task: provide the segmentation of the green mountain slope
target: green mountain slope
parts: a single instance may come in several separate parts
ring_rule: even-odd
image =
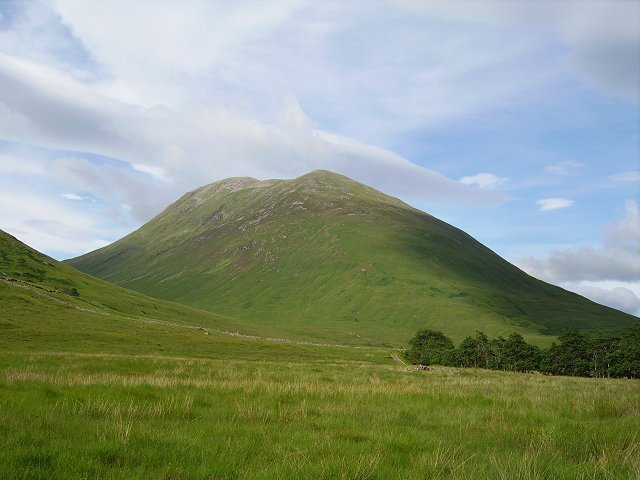
[[[95,347],[96,351],[111,351],[112,346],[134,349],[151,325],[166,325],[172,323],[179,325],[199,326],[217,330],[238,329],[238,321],[206,311],[149,297],[139,293],[116,286],[81,272],[70,266],[55,260],[31,248],[0,229],[0,348],[62,348],[77,349],[80,343]],[[163,351],[162,345],[155,343],[155,351]],[[127,329],[134,325],[135,335]],[[82,350],[92,351],[91,347]]]
[[[460,230],[380,192],[342,176],[327,171],[316,171],[293,180],[258,181],[251,178],[233,178],[210,184],[185,195],[143,227],[111,245],[68,261],[80,270],[146,294],[223,313],[281,335],[359,343],[403,343],[420,327],[438,328],[457,340],[479,329],[492,336],[517,331],[539,342],[569,326],[584,328],[599,325],[613,329],[626,327],[635,317],[610,309],[527,275]]]
[[[217,358],[226,360],[293,361],[317,360],[326,361],[390,362],[388,352],[372,348],[364,350],[328,345],[311,345],[305,342],[296,343],[282,339],[258,337],[260,331],[235,320],[191,307],[151,298],[92,277],[40,253],[0,230],[0,360],[4,361],[12,355],[30,352],[36,355],[79,355],[83,358],[102,357],[124,360],[134,372],[141,358],[157,359],[176,356],[192,359],[199,358]],[[253,336],[235,334],[239,330],[244,334],[253,332]]]

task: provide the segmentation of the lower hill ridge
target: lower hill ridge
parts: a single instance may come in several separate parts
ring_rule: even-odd
[[[244,177],[226,179],[189,192],[136,231],[110,245],[66,262],[79,270],[148,295],[196,307],[239,319],[241,323],[282,336],[357,344],[402,345],[420,328],[438,329],[457,340],[480,330],[491,336],[517,332],[542,345],[568,327],[587,328],[600,326],[613,331],[629,326],[636,318],[529,276],[462,231],[375,189],[328,171],[316,171],[292,180],[259,180]]]

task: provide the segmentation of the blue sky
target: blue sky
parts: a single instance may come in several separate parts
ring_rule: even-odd
[[[529,273],[609,305],[638,314],[640,306],[640,1],[451,1],[343,2],[85,1],[53,0],[24,2],[0,0],[0,228],[56,258],[69,258],[112,242],[149,220],[184,192],[225,177],[291,178],[319,168],[337,171],[382,190],[463,229]]]

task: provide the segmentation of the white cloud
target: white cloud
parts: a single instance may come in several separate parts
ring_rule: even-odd
[[[530,1],[508,2],[501,0],[458,0],[454,2],[436,2],[404,1],[399,3],[414,13],[475,25],[480,24],[505,28],[511,25],[529,33],[533,31],[557,38],[561,41],[575,72],[595,88],[624,99],[636,102],[640,100],[640,3],[632,0],[609,1],[595,0],[567,0],[560,2],[542,2]]]
[[[103,238],[115,238],[124,232],[111,229],[105,229],[91,212],[80,212],[65,205],[48,196],[25,192],[24,189],[16,190],[5,184],[0,191],[0,228],[5,231],[15,236],[28,245],[40,251],[55,252],[58,257],[65,258],[78,255],[110,243]]]
[[[519,266],[532,275],[554,283],[565,282],[596,281],[614,280],[631,282],[640,280],[640,209],[637,203],[633,201],[628,201],[625,206],[625,212],[623,217],[605,226],[603,230],[603,241],[601,246],[588,245],[551,251],[545,260],[529,257],[515,260]]]
[[[5,153],[0,153],[0,174],[7,176],[11,175],[22,176],[38,176],[46,174],[46,167],[43,161],[35,158],[26,160],[23,156]]]
[[[460,183],[467,185],[476,185],[481,188],[491,188],[499,185],[507,181],[508,179],[504,177],[499,177],[493,174],[487,173],[479,173],[472,176],[466,176],[459,179]]]
[[[97,95],[88,87],[62,74],[55,69],[6,55],[0,54],[0,134],[2,138],[22,143],[60,149],[71,148],[82,151],[108,150],[116,159],[119,153],[131,152],[132,142],[124,132],[118,132],[118,128],[125,128],[122,122],[140,110],[128,105]]]
[[[617,221],[605,225],[604,230],[603,242],[606,247],[620,247],[632,252],[640,253],[640,208],[637,202],[629,199],[625,204],[624,213],[624,217]],[[640,269],[638,269],[638,276],[640,276]]]
[[[610,176],[610,180],[615,183],[618,184],[633,183],[640,182],[640,171],[629,171],[627,172],[623,172]]]
[[[65,193],[60,195],[63,196],[61,197],[74,201],[80,201],[85,200],[85,197],[83,197],[73,193]]]
[[[164,168],[157,166],[148,165],[142,164],[135,164],[135,163],[131,165],[134,170],[139,171],[145,173],[150,176],[154,179],[164,182],[170,182],[170,181]]]
[[[531,257],[517,260],[518,265],[532,275],[554,283],[587,280],[593,281],[602,280],[610,280],[633,281],[638,280],[640,275],[640,257],[637,252],[630,251],[618,246],[607,247],[582,246],[573,248],[553,251],[544,259],[538,259]]]
[[[0,52],[28,59],[40,63],[52,64],[65,71],[68,75],[78,78],[88,79],[88,73],[86,69],[78,69],[75,64],[89,61],[88,56],[81,43],[66,32],[65,26],[61,24],[59,15],[46,0],[31,0],[33,1],[8,4],[8,9],[12,11],[5,23],[0,30]],[[0,7],[8,3],[4,2]]]
[[[171,107],[177,124],[197,111],[231,111],[259,122],[271,118],[285,96],[296,97],[311,115],[332,126],[331,131],[382,144],[397,132],[430,126],[492,109],[495,104],[524,101],[525,93],[556,79],[565,59],[548,51],[559,51],[556,44],[560,37],[578,50],[593,29],[613,35],[611,25],[624,24],[624,31],[633,32],[626,7],[608,7],[607,17],[619,20],[603,27],[592,20],[604,7],[588,2],[568,6],[533,2],[415,2],[370,4],[366,9],[356,2],[277,2],[247,3],[193,2],[156,2],[151,9],[147,2],[131,1],[125,9],[117,2],[82,2],[58,0],[51,3],[39,2],[29,9],[31,21],[17,29],[4,52],[37,62],[45,80],[76,94],[77,88],[68,86],[51,70],[63,67],[45,46],[50,36],[68,56],[70,51],[85,59],[77,64],[92,81],[85,84],[94,96],[84,95],[81,108],[70,108],[65,98],[35,98],[39,102],[47,101],[47,117],[66,118],[53,133],[71,136],[83,122],[83,151],[92,151],[91,145],[107,146],[96,134],[117,131],[108,147],[117,159],[120,148],[132,148],[127,128],[130,115],[157,117],[159,105]],[[43,142],[41,127],[42,112],[35,116],[28,104],[16,108],[14,100],[5,114],[6,131],[23,132],[22,138]],[[129,162],[155,167],[151,152],[135,151]],[[23,99],[39,95],[38,85],[21,86]],[[99,100],[98,93],[113,99],[108,106]],[[6,92],[17,86],[15,82],[0,85]],[[97,65],[100,76],[90,77]],[[31,45],[32,36],[41,40]],[[47,56],[32,53],[47,51]],[[15,76],[26,79],[21,71]],[[120,112],[129,108],[138,112]]]
[[[118,205],[123,198],[132,206],[131,210],[135,219],[139,221],[146,221],[161,210],[178,195],[173,190],[164,188],[148,179],[138,178],[133,169],[111,165],[97,164],[80,157],[66,157],[53,160],[50,164],[49,174],[60,183],[88,193],[108,204]],[[112,218],[117,210],[114,210],[111,214]]]
[[[578,1],[566,6],[562,16],[555,20],[557,27],[565,42],[571,49],[570,54],[574,66],[584,79],[594,87],[605,91],[618,97],[636,102],[640,101],[640,4],[636,1],[621,1],[613,2],[593,1]]]
[[[90,78],[92,90],[130,104],[150,108],[161,104],[179,109],[186,105],[219,104],[256,102],[268,110],[271,100],[293,94],[314,117],[328,121],[334,131],[368,141],[390,136],[399,131],[430,126],[492,109],[496,104],[524,101],[527,92],[556,80],[572,67],[607,91],[620,90],[618,83],[629,85],[622,90],[638,89],[634,48],[640,36],[634,2],[506,2],[502,1],[402,2],[370,4],[365,8],[358,2],[155,2],[152,9],[145,1],[127,1],[127,9],[117,2],[83,2],[60,0],[50,2],[33,2],[26,21],[15,27],[4,51],[70,72],[69,62],[62,64],[53,52],[62,52],[69,58],[81,57],[73,78]],[[628,67],[613,69],[610,62]],[[575,60],[570,66],[566,63],[567,55]]]
[[[546,198],[535,201],[538,206],[540,211],[548,211],[566,208],[570,207],[574,205],[574,201],[569,199],[563,198]]]
[[[320,168],[335,170],[406,199],[488,204],[503,201],[504,195],[470,188],[411,162],[389,151],[369,146],[315,129],[295,99],[288,97],[281,102],[278,109],[261,121],[241,109],[219,107],[180,111],[166,107],[149,109],[131,106],[94,93],[71,79],[61,79],[54,73],[49,83],[43,81],[52,69],[0,56],[0,87],[5,82],[9,89],[0,89],[0,100],[27,119],[31,126],[28,132],[5,131],[4,136],[15,141],[34,141],[51,148],[91,152],[128,162],[128,167],[100,164],[78,157],[58,158],[51,166],[58,180],[68,186],[89,192],[104,199],[114,199],[123,195],[137,219],[146,220],[158,212],[171,200],[188,190],[227,176],[292,177]],[[148,181],[134,176],[134,170],[149,174]],[[163,180],[171,185],[158,185],[154,180]]]
[[[238,69],[238,55],[246,48],[256,48],[265,37],[269,38],[280,26],[291,20],[297,9],[298,1],[259,2],[154,2],[152,8],[146,0],[129,0],[125,8],[119,2],[79,2],[71,0],[55,0],[53,4],[56,12],[73,33],[110,74],[111,81],[100,84],[101,92],[124,101],[148,107],[158,104],[175,106],[188,99],[190,90],[199,87],[197,79],[218,64],[228,70]]]
[[[482,23],[457,25],[453,30],[449,22],[416,21],[417,17],[390,3],[368,4],[365,9],[359,2],[187,2],[156,2],[150,9],[147,2],[129,1],[125,10],[116,2],[80,2],[60,0],[54,3],[56,12],[108,75],[94,85],[100,92],[123,101],[145,107],[164,105],[179,108],[186,104],[201,104],[202,100],[247,103],[246,95],[267,109],[271,100],[293,94],[314,117],[326,120],[338,132],[366,141],[388,138],[397,132],[426,125],[439,127],[444,122],[492,108],[498,102],[522,101],[525,92],[556,77],[556,68],[544,69],[536,67],[539,61],[557,63],[559,59],[539,56],[539,43],[551,43],[543,36],[518,35],[523,25],[513,24],[497,31]]]
[[[362,144],[347,138],[314,130],[313,136],[317,143],[311,147],[310,151],[325,150],[318,168],[324,168],[338,172],[393,195],[409,201],[423,201],[459,203],[469,203],[475,200],[487,204],[496,204],[505,200],[507,196],[498,192],[484,192],[468,187],[437,173],[418,166],[401,157],[386,150]]]
[[[516,259],[514,263],[533,276],[577,292],[604,304],[636,314],[640,311],[637,302],[640,292],[640,208],[635,201],[627,201],[623,217],[606,225],[603,230],[603,240],[600,246],[579,246],[551,251],[544,259],[529,257]]]
[[[554,174],[559,175],[565,175],[570,173],[582,165],[582,163],[572,160],[568,160],[544,167],[545,172]]]
[[[588,298],[598,303],[638,316],[640,316],[640,298],[629,288],[617,286],[610,289],[595,286],[563,284],[563,287]]]

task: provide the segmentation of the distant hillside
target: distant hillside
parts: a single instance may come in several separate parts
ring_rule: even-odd
[[[191,307],[151,298],[137,292],[130,291],[89,276],[40,253],[0,230],[0,358],[6,367],[7,358],[31,351],[39,358],[79,355],[81,365],[89,358],[118,359],[136,372],[142,358],[149,357],[151,362],[169,357],[178,356],[191,362],[200,358],[232,360],[297,362],[317,360],[324,361],[389,363],[388,352],[376,348],[360,349],[331,345],[319,345],[279,338],[266,338],[259,329],[235,320]]]
[[[146,294],[218,312],[281,335],[359,343],[405,343],[417,329],[427,327],[439,329],[457,340],[479,329],[492,336],[516,331],[541,344],[568,326],[584,328],[600,325],[612,330],[628,326],[636,318],[528,276],[464,232],[379,191],[345,177],[326,171],[317,171],[292,180],[259,181],[251,178],[229,178],[189,192],[135,232],[110,245],[67,262],[80,270]]]
[[[240,322],[206,311],[154,298],[116,286],[81,272],[70,266],[55,260],[31,248],[0,229],[0,333],[0,348],[11,346],[15,348],[19,345],[44,345],[50,348],[67,344],[75,350],[79,345],[71,345],[80,336],[85,344],[100,351],[100,344],[110,351],[117,342],[130,343],[131,347],[135,346],[137,341],[131,334],[131,318],[142,319],[146,322],[134,322],[139,328],[136,334],[144,336],[152,322],[167,322],[218,329],[242,330],[246,333],[255,332]],[[53,332],[67,332],[56,338],[47,336]]]

